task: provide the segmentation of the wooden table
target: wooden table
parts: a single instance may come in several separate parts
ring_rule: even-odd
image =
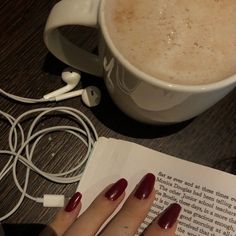
[[[193,120],[172,126],[151,126],[139,123],[125,116],[113,103],[107,93],[102,79],[82,73],[82,81],[79,87],[84,87],[88,85],[97,85],[102,91],[102,102],[98,107],[91,109],[84,106],[79,97],[57,103],[28,105],[12,101],[0,96],[0,109],[16,117],[29,109],[41,107],[70,106],[84,112],[92,121],[95,126],[99,136],[119,138],[135,142],[156,150],[188,160],[227,171],[232,173],[236,173],[236,132],[236,89],[217,104]],[[5,90],[16,95],[34,98],[40,98],[45,94],[63,85],[60,76],[61,72],[66,66],[49,53],[43,42],[43,29],[50,10],[56,1],[17,0],[13,1],[1,0],[0,5],[0,87]],[[53,136],[51,141],[47,138],[41,141],[35,152],[35,161],[41,168],[52,171],[70,167],[77,156],[81,154],[84,150],[76,139],[65,133],[58,133]],[[57,210],[45,208],[31,200],[25,199],[19,210],[5,221],[6,226],[16,226],[8,228],[21,232],[35,232],[40,229],[41,225],[46,224]],[[69,186],[49,183],[32,173],[28,192],[35,196],[40,196],[44,193],[65,193],[68,197],[72,195],[77,185],[73,184]],[[12,176],[10,175],[0,183],[0,216],[13,207],[20,195],[13,183]],[[79,27],[65,30],[69,37],[83,47],[92,51],[96,48],[97,31]],[[0,149],[6,149],[8,145],[8,137],[9,126],[0,118]],[[67,124],[69,121],[61,117],[54,120],[46,120],[47,125],[63,123]],[[19,168],[19,174],[21,181],[25,173],[23,168]],[[0,158],[0,168],[5,163],[4,158]]]

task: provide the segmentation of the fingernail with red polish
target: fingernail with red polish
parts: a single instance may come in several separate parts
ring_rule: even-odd
[[[157,222],[160,227],[164,229],[168,229],[172,227],[175,223],[176,222],[181,210],[181,206],[179,204],[175,203],[173,203],[164,211]]]
[[[70,212],[74,210],[79,204],[82,197],[82,194],[80,192],[76,192],[71,198],[65,208],[65,209],[66,212]]]
[[[125,190],[128,184],[127,180],[123,178],[119,180],[111,186],[105,194],[105,197],[109,200],[114,201],[118,199],[122,194]]]
[[[148,198],[148,197],[153,190],[155,182],[155,176],[151,173],[149,173],[145,175],[141,181],[134,195],[137,198],[141,200],[144,199]]]

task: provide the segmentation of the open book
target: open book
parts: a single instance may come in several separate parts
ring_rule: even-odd
[[[83,207],[82,211],[93,201],[94,197],[106,186],[122,177],[126,178],[130,182],[126,191],[128,195],[146,172],[151,172],[156,175],[157,179],[156,184],[156,198],[150,211],[137,233],[138,236],[145,228],[156,216],[160,212],[166,208],[171,203],[178,202],[183,208],[179,218],[178,227],[176,232],[176,236],[201,236],[205,235],[210,236],[236,236],[236,176],[217,170],[180,159],[155,151],[134,143],[115,139],[101,137],[96,143],[86,167],[78,188],[83,194]]]

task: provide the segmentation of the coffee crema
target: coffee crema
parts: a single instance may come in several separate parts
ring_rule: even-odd
[[[110,36],[116,47],[125,58],[138,69],[158,79],[176,84],[193,85],[198,85],[211,83],[222,80],[236,74],[236,0],[133,0],[108,0],[105,12],[106,20]]]

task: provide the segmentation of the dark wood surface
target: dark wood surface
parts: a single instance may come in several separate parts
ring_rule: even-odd
[[[150,148],[191,161],[223,170],[235,174],[236,170],[236,108],[235,104],[236,90],[232,92],[212,108],[190,121],[170,126],[151,126],[139,123],[126,117],[112,102],[107,94],[102,79],[82,73],[82,81],[79,87],[84,87],[88,85],[97,85],[103,92],[102,102],[98,107],[91,109],[84,106],[79,97],[57,103],[28,105],[12,101],[0,96],[0,109],[16,117],[29,109],[41,107],[70,106],[84,112],[92,121],[95,126],[99,136],[119,138],[135,142]],[[66,66],[51,55],[45,46],[43,40],[43,29],[50,10],[57,1],[35,0],[20,0],[14,1],[0,0],[0,87],[10,93],[21,96],[35,98],[40,98],[45,94],[63,85],[59,74]],[[51,142],[46,138],[41,141],[35,152],[35,161],[42,169],[54,171],[72,166],[76,157],[85,151],[83,146],[73,137],[64,133],[54,134]],[[18,211],[3,223],[10,224],[47,224],[57,210],[45,208],[31,200],[25,199]],[[35,196],[40,196],[44,193],[64,193],[68,196],[72,196],[77,184],[73,184],[68,186],[50,183],[32,173],[30,180],[29,192]],[[13,183],[11,174],[0,183],[0,216],[13,207],[20,195]],[[66,30],[70,38],[83,47],[91,51],[96,49],[97,31],[79,27]],[[6,149],[8,145],[8,138],[9,126],[0,118],[0,149]],[[67,125],[68,121],[61,117],[54,120],[47,120],[47,125],[63,123]],[[23,179],[25,172],[24,168],[19,167],[18,176]],[[0,168],[6,161],[6,157],[0,157]],[[56,154],[52,161],[52,153]]]

